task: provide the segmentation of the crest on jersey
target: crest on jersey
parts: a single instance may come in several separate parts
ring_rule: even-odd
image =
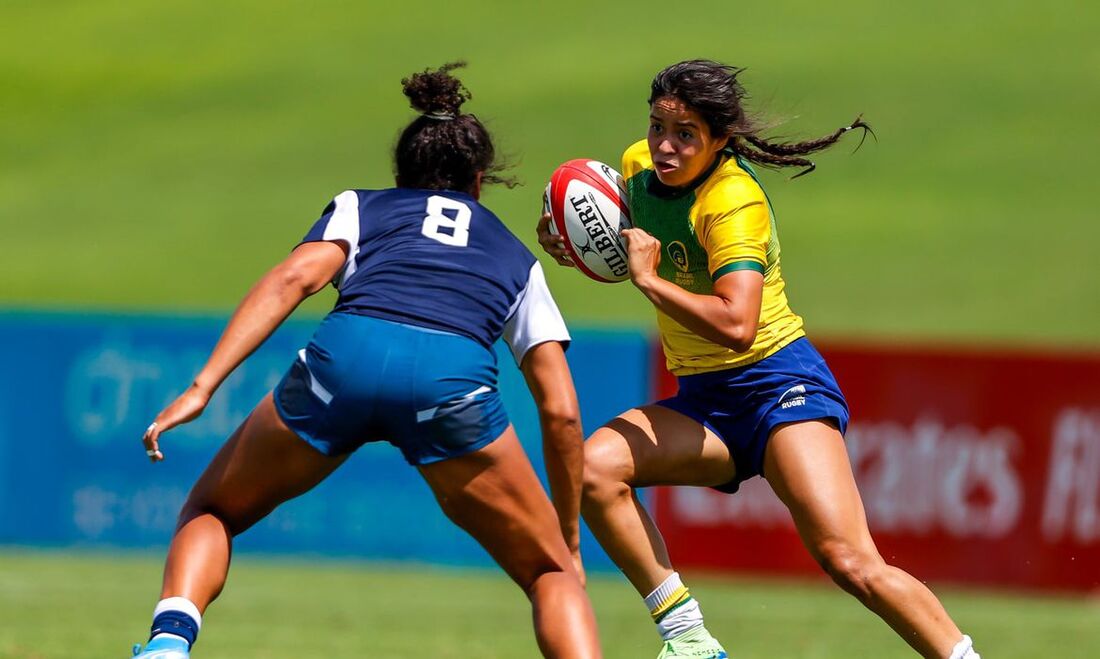
[[[669,257],[678,269],[682,272],[688,272],[689,266],[687,251],[686,247],[681,241],[673,241],[666,246]]]

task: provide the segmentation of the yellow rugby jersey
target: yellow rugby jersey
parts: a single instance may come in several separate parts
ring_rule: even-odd
[[[622,174],[626,178],[632,223],[658,238],[663,250],[658,276],[696,294],[713,294],[713,281],[734,270],[753,269],[764,275],[761,310],[755,342],[747,352],[739,353],[700,337],[658,309],[657,320],[669,371],[677,375],[687,375],[747,365],[765,358],[805,334],[802,319],[790,310],[780,269],[780,246],[770,205],[752,170],[732,153],[723,153],[700,183],[686,188],[671,188],[660,183],[655,173],[646,140],[631,145],[623,155]]]

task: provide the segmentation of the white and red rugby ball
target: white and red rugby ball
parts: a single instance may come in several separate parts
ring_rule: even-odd
[[[629,277],[626,246],[620,234],[621,229],[631,228],[625,183],[620,174],[602,162],[589,159],[574,159],[563,164],[554,171],[546,188],[545,199],[551,218],[551,233],[565,237],[565,247],[577,268],[590,278],[603,282],[621,282]]]

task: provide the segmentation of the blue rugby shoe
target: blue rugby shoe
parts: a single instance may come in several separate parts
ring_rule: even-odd
[[[700,625],[666,641],[658,659],[728,659],[729,656],[719,642],[707,631],[705,627]]]
[[[189,646],[185,639],[174,636],[166,635],[149,641],[142,652],[141,644],[135,644],[132,651],[134,659],[189,659]]]

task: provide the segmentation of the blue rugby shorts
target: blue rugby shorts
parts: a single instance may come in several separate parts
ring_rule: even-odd
[[[326,317],[275,389],[274,402],[280,417],[294,432],[326,456],[348,454],[366,442],[387,441],[396,446],[411,465],[424,465],[473,452],[496,440],[509,425],[497,387],[497,368],[495,354],[474,340],[462,336],[356,314],[333,313]]]
[[[714,488],[727,493],[736,492],[741,482],[762,473],[766,446],[772,432],[779,425],[798,421],[827,420],[837,427],[842,434],[846,431],[849,418],[848,406],[834,377],[822,357],[809,340],[803,336],[765,359],[742,367],[678,377],[679,389],[677,395],[656,403],[690,417],[712,431],[729,447],[736,469],[734,480]]]

